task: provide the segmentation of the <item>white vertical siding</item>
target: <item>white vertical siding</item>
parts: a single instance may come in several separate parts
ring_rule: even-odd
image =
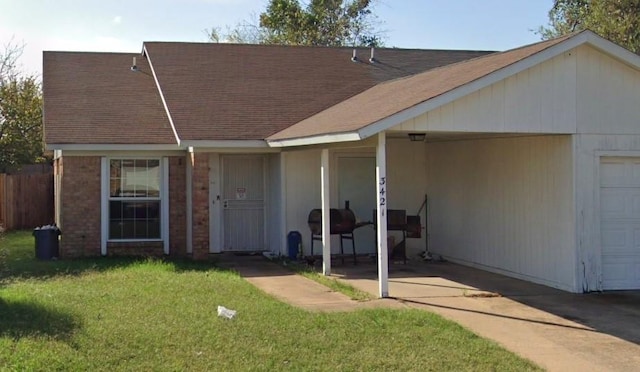
[[[308,150],[304,151],[287,152],[285,155],[285,195],[286,215],[285,219],[286,227],[285,232],[298,231],[302,234],[302,241],[304,253],[309,255],[310,249],[310,232],[307,222],[309,213],[312,209],[321,207],[320,192],[321,185],[320,174],[320,150]],[[314,250],[315,254],[321,254],[321,244],[316,243]]]
[[[631,156],[640,158],[640,135],[584,135],[576,135],[576,156],[575,160],[576,184],[576,213],[578,217],[576,231],[577,240],[578,284],[582,291],[597,291],[602,290],[602,261],[600,217],[600,179],[599,170],[601,157]]]
[[[284,212],[282,189],[283,189],[281,173],[281,153],[268,155],[267,176],[267,190],[268,194],[267,199],[267,231],[269,244],[269,248],[272,252],[286,254],[285,240],[282,234],[282,216]]]
[[[431,206],[431,247],[433,251],[453,260],[567,290],[575,290],[575,273],[571,270],[575,265],[572,141],[570,136],[541,136],[529,137],[492,139],[431,143],[427,144],[427,180]]]
[[[407,215],[416,215],[422,203],[427,192],[427,183],[426,144],[422,142],[412,142],[404,138],[392,138],[387,141],[387,162],[388,200],[387,209],[403,209],[407,211]],[[413,257],[425,250],[425,238],[423,229],[422,239],[407,239],[407,255]],[[422,224],[426,224],[423,210],[420,214]],[[401,235],[390,231],[389,235],[397,234],[396,243]]]
[[[640,134],[640,72],[588,46],[582,46],[577,49],[578,57],[578,75],[577,88],[578,100],[577,105],[578,133],[593,134]]]
[[[576,133],[576,51],[570,51],[480,90],[405,122],[393,129],[412,131],[477,132],[510,133]]]
[[[320,150],[306,150],[285,153],[285,187],[286,221],[285,232],[298,231],[302,234],[305,253],[309,254],[310,234],[306,219],[312,208],[320,208]],[[387,142],[388,209],[406,209],[408,215],[416,215],[426,192],[426,162],[424,142],[411,142],[407,139],[393,139]],[[343,156],[374,156],[373,149],[332,149],[330,162],[332,196],[331,208],[343,208],[338,199],[338,157]],[[409,254],[416,254],[425,249],[424,235],[422,239],[408,239],[407,244]],[[339,242],[336,237],[332,237],[332,253],[339,253]],[[363,227],[359,234],[370,233],[373,237],[374,231],[372,227]],[[350,242],[345,242],[345,253],[351,253]],[[313,252],[319,255],[321,245],[317,242]],[[369,247],[361,247],[356,243],[359,253],[366,251]],[[376,206],[374,199],[369,209],[372,213]],[[360,216],[363,220],[372,219],[371,215]]]
[[[640,96],[640,72],[633,68],[587,45],[583,45],[452,102],[398,125],[394,129],[408,131],[479,132],[508,133],[547,133],[624,134],[640,134],[640,106],[637,101]]]

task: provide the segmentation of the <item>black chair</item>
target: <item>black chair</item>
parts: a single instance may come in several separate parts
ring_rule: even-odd
[[[402,241],[393,247],[387,247],[390,251],[389,257],[393,259],[398,257],[403,259],[405,265],[407,261],[406,250],[407,226],[407,221],[406,210],[387,209],[387,231],[402,231]],[[373,226],[377,231],[377,211],[373,209]],[[376,247],[378,242],[376,233]]]

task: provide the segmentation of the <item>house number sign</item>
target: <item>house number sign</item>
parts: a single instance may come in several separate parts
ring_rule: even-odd
[[[380,207],[385,207],[386,205],[386,177],[380,177],[379,186],[379,203]],[[384,216],[386,208],[380,208],[382,209],[381,214],[382,212],[382,216]]]

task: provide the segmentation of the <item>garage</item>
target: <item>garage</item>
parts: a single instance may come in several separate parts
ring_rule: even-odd
[[[609,290],[640,289],[640,157],[602,157],[600,164],[600,203],[602,266],[602,289]]]

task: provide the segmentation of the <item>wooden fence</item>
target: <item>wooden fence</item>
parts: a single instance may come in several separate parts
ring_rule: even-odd
[[[54,223],[54,180],[51,172],[36,174],[0,174],[0,223],[6,230],[29,229],[39,226]]]

